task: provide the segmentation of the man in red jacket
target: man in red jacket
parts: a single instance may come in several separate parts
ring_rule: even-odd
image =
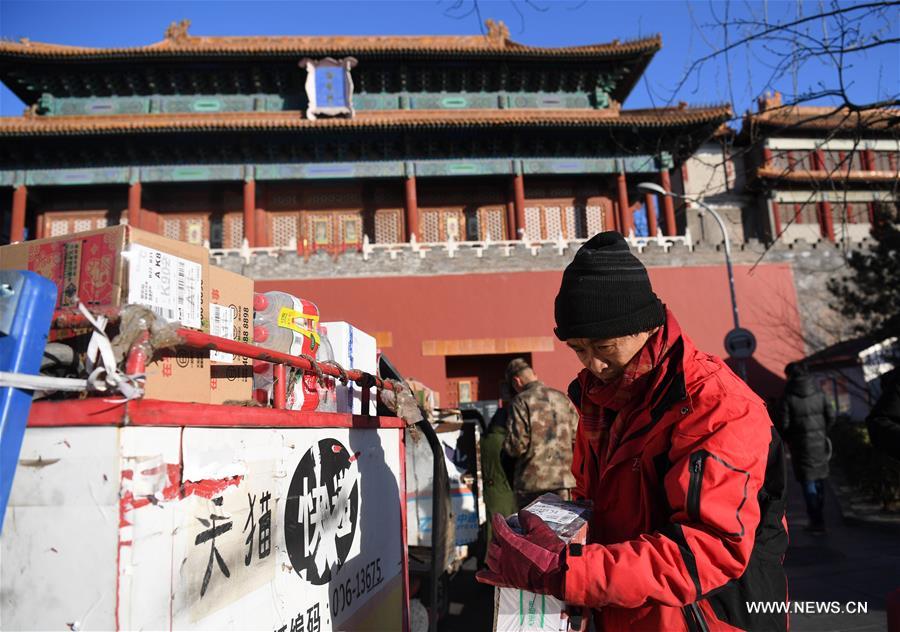
[[[787,614],[758,612],[752,602],[770,602],[765,608],[783,608],[788,589],[781,562],[788,542],[784,514],[786,481],[782,446],[761,400],[719,358],[699,351],[653,292],[646,271],[619,233],[605,232],[586,242],[565,271],[555,305],[556,335],[573,349],[584,367],[568,391],[580,414],[573,465],[576,482],[574,497],[593,501],[589,544],[565,546],[541,521],[523,511],[519,517],[525,533],[516,533],[497,515],[494,520],[495,535],[481,580],[557,596],[569,604],[592,607],[597,628],[609,632],[640,630],[787,630]]]

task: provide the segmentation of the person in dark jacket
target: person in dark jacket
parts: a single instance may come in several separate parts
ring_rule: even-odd
[[[824,485],[829,473],[829,461],[831,454],[831,446],[827,434],[835,420],[834,412],[825,395],[810,375],[804,362],[788,364],[785,370],[788,380],[779,413],[780,430],[790,450],[795,476],[802,487],[809,518],[807,530],[817,533],[824,533]]]
[[[484,500],[487,513],[486,532],[486,540],[489,545],[492,538],[492,518],[495,513],[505,517],[515,513],[518,509],[514,492],[511,483],[516,462],[503,451],[503,446],[507,436],[508,405],[512,395],[510,387],[506,387],[501,394],[501,406],[492,417],[490,424],[481,441],[481,462]]]
[[[900,460],[900,368],[896,368],[881,378],[882,393],[866,420],[872,445],[892,458]]]

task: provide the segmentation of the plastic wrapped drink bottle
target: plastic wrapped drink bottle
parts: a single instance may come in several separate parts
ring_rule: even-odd
[[[273,322],[260,322],[255,318],[253,331],[254,339],[254,343],[265,348],[284,353],[291,353],[292,347],[295,341],[296,334],[292,330],[279,327]]]
[[[254,318],[257,319],[277,322],[279,313],[282,308],[294,309],[296,299],[291,295],[284,292],[276,291],[261,293],[254,293]]]
[[[273,396],[273,369],[271,363],[260,361],[254,361],[253,366],[253,377],[254,399],[262,405],[268,406]]]

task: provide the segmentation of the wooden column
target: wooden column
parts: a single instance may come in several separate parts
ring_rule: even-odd
[[[827,201],[819,202],[819,207],[820,225],[822,236],[830,241],[835,242],[835,237],[833,215],[831,203]]]
[[[657,224],[654,200],[656,196],[650,193],[645,193],[645,199],[646,213],[647,217],[648,235],[651,237],[655,237],[657,233]]]
[[[867,149],[863,151],[864,163],[864,169],[868,171],[877,171],[877,170],[874,152],[872,149]]]
[[[24,240],[26,207],[27,199],[27,187],[23,184],[15,186],[13,194],[11,223],[10,234],[10,243],[20,242]]]
[[[36,216],[36,239],[41,239],[45,237],[45,227],[46,219],[45,214],[42,213]]]
[[[511,185],[506,206],[507,229],[505,237],[506,239],[511,241],[516,239],[517,229],[516,221],[515,202],[513,198],[512,188]]]
[[[778,238],[782,231],[781,221],[780,214],[780,207],[778,202],[772,201],[771,204],[771,208],[772,218],[774,233],[772,236],[773,240]]]
[[[616,206],[610,198],[609,201],[608,208],[604,206],[603,215],[602,231],[618,231],[618,214],[616,211]]]
[[[250,247],[258,247],[256,219],[256,193],[255,180],[251,178],[244,179],[243,192],[243,228],[244,238],[246,238]]]
[[[665,234],[668,236],[674,236],[678,233],[675,219],[674,202],[672,196],[663,196],[662,200],[663,204],[665,221]],[[661,186],[667,191],[672,191],[669,171],[664,169],[659,173]]]
[[[514,174],[512,181],[514,200],[516,223],[517,230],[514,239],[524,237],[526,233],[525,203],[524,178],[522,174]]]
[[[136,181],[129,184],[128,195],[127,221],[128,225],[137,228],[142,228],[141,206],[142,202],[142,187],[140,181]]]
[[[619,230],[623,235],[627,237],[632,227],[631,215],[630,210],[630,205],[628,200],[626,176],[624,172],[620,172],[617,177],[618,207],[619,205]]]
[[[416,176],[410,175],[405,178],[405,193],[406,235],[407,241],[411,241],[413,235],[415,235],[416,241],[421,241],[421,236],[419,230],[419,212],[417,200],[417,195]]]
[[[825,166],[824,151],[821,149],[816,149],[812,154],[812,170],[819,170],[823,171],[827,168]]]

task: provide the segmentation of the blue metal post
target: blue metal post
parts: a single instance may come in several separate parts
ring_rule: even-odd
[[[32,272],[22,271],[0,271],[0,371],[28,374],[38,374],[41,364],[57,297],[57,288],[52,282]],[[33,391],[0,386],[0,532],[1,530],[32,402]]]

